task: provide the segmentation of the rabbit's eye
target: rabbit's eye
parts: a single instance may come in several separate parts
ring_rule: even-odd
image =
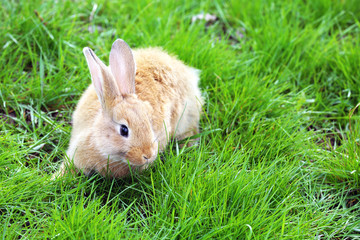
[[[126,137],[128,137],[128,131],[129,133],[127,126],[123,125],[120,125],[120,132],[121,136]]]

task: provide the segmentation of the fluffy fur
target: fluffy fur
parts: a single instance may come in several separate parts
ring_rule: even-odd
[[[198,133],[199,129],[198,124],[203,100],[198,86],[199,76],[199,71],[186,65],[182,62],[158,48],[139,49],[132,51],[124,41],[119,39],[114,42],[110,54],[110,66],[108,67],[99,60],[90,48],[84,48],[84,53],[88,63],[92,79],[92,83],[81,97],[73,114],[73,126],[70,143],[67,153],[67,159],[63,162],[57,175],[64,174],[68,161],[73,161],[76,168],[81,170],[86,174],[95,171],[102,175],[118,178],[126,176],[129,172],[129,164],[134,168],[143,169],[155,160],[158,152],[163,150],[171,137],[181,139]],[[129,132],[128,138],[120,135],[120,125],[128,126]]]

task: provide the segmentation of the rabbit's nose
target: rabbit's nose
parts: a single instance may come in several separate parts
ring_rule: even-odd
[[[150,157],[146,155],[143,155],[143,159],[147,161],[148,161]]]

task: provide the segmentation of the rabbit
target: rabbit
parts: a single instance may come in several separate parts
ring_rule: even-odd
[[[105,177],[122,178],[128,175],[132,169],[141,171],[154,162],[159,152],[162,152],[171,138],[182,139],[199,133],[199,123],[202,107],[204,103],[198,84],[200,70],[187,66],[182,62],[159,48],[149,48],[132,50],[123,39],[117,39],[112,46],[109,58],[109,68],[100,60],[90,48],[86,47],[83,50],[91,75],[92,83],[82,95],[72,116],[72,132],[67,155],[60,168],[53,178],[64,175],[68,166],[72,160],[77,172],[81,170],[85,175],[95,172]]]

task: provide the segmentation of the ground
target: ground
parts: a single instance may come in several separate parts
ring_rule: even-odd
[[[359,106],[360,98],[360,7],[357,0],[273,1],[256,0],[202,1],[69,1],[19,1],[2,1],[0,12],[0,219],[0,235],[7,239],[27,238],[52,239],[115,239],[121,237],[136,239],[331,239],[351,239],[360,237],[360,166],[359,162],[360,148]],[[109,180],[95,175],[89,178],[80,175],[55,181],[50,180],[52,173],[56,171],[68,145],[71,128],[71,114],[81,94],[91,82],[82,48],[89,46],[107,63],[111,45],[116,38],[122,38],[132,47],[160,46],[171,54],[176,55],[187,64],[201,70],[201,87],[206,100],[200,125],[201,131],[197,145],[180,148],[181,143],[173,141],[152,167],[140,174],[135,173],[127,179]]]

